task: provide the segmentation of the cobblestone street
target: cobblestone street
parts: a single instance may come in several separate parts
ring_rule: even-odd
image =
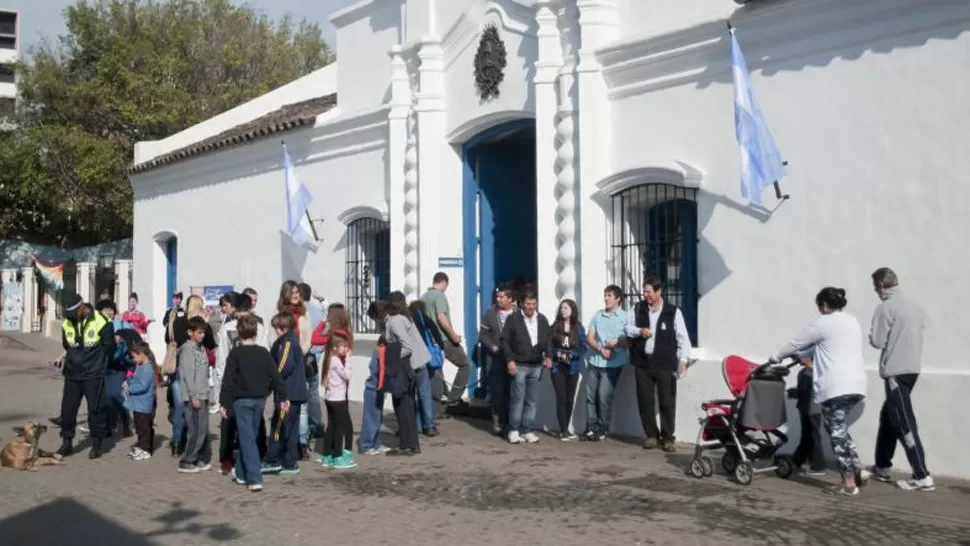
[[[749,488],[735,484],[719,471],[712,478],[697,480],[683,475],[689,448],[682,445],[680,454],[666,455],[612,440],[597,444],[558,442],[547,436],[537,445],[511,446],[480,430],[484,423],[449,420],[441,424],[441,436],[423,443],[424,454],[414,459],[360,457],[357,469],[333,472],[305,462],[297,478],[268,477],[263,493],[253,494],[214,472],[198,475],[179,475],[165,449],[145,463],[127,460],[127,439],[100,460],[88,460],[85,446],[61,468],[48,467],[34,473],[0,469],[0,543],[12,545],[119,546],[229,543],[243,545],[298,544],[372,544],[473,546],[503,544],[580,545],[711,544],[970,544],[970,485],[939,478],[940,488],[934,493],[906,493],[884,484],[870,484],[857,499],[841,499],[824,492],[835,481],[781,480],[772,473],[760,474]],[[30,419],[46,422],[59,408],[60,381],[35,357],[4,349],[0,361],[0,437],[4,446],[11,438],[11,427]],[[58,446],[57,429],[52,426],[41,446],[52,451]],[[161,407],[156,432],[166,440],[170,429]],[[352,413],[359,420],[359,406]]]

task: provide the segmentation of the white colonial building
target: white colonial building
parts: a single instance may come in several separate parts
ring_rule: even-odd
[[[359,332],[373,331],[362,314],[369,302],[395,288],[417,297],[439,269],[450,274],[453,317],[472,351],[479,317],[497,283],[519,276],[538,280],[541,310],[552,316],[559,298],[575,297],[587,321],[602,303],[603,287],[614,282],[633,296],[647,271],[665,278],[668,298],[683,306],[700,361],[681,383],[678,404],[679,437],[692,439],[700,401],[726,394],[718,363],[728,353],[763,359],[815,316],[814,295],[825,284],[847,288],[851,311],[866,325],[877,301],[868,276],[877,266],[895,267],[907,292],[922,302],[929,314],[923,377],[914,397],[932,471],[970,477],[965,420],[957,417],[970,387],[968,336],[962,334],[970,287],[964,278],[970,269],[970,161],[964,132],[970,125],[965,67],[970,65],[970,2],[953,0],[778,0],[738,5],[728,0],[365,0],[333,15],[340,62],[171,137],[138,145],[131,177],[135,197],[134,288],[157,319],[173,290],[206,285],[254,286],[261,293],[259,312],[269,315],[283,279],[304,279],[326,298],[351,306]],[[727,31],[728,19],[736,26],[762,109],[790,169],[780,185],[792,198],[780,201],[767,189],[762,209],[741,200]],[[307,249],[294,246],[286,234],[281,142],[286,141],[299,179],[314,196],[309,212],[320,240]],[[870,460],[883,392],[876,370],[877,352],[868,351],[870,400],[853,430],[862,451]],[[614,429],[641,435],[629,379],[622,379]],[[578,404],[575,425],[584,425],[584,404]],[[551,406],[539,416],[552,423]]]

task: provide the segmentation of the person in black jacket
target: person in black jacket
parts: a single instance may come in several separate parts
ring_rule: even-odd
[[[501,435],[508,425],[509,419],[509,394],[511,387],[511,378],[506,369],[507,363],[501,349],[501,337],[507,320],[515,311],[515,295],[509,285],[502,285],[496,291],[493,305],[483,315],[479,331],[479,343],[487,361],[487,376],[489,380],[489,392],[493,432],[497,435]]]
[[[107,423],[107,402],[105,394],[105,377],[110,359],[114,356],[116,342],[112,323],[75,293],[70,293],[63,299],[64,318],[62,322],[62,344],[66,353],[62,361],[64,384],[61,406],[61,435],[63,443],[57,453],[65,457],[73,454],[73,444],[78,411],[82,396],[87,400],[89,426],[92,442],[89,458],[95,459],[102,455],[103,441],[109,434]]]
[[[510,395],[509,413],[508,442],[515,444],[524,441],[530,443],[538,442],[538,437],[533,431],[537,408],[539,383],[544,367],[551,368],[551,360],[548,351],[551,329],[547,318],[537,311],[537,297],[535,291],[527,290],[521,296],[521,310],[512,314],[507,320],[501,337],[503,353],[507,361],[507,371],[513,378]]]

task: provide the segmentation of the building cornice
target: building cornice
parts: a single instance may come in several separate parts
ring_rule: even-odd
[[[668,184],[688,188],[701,189],[704,176],[703,171],[686,162],[675,160],[661,160],[643,163],[647,166],[627,169],[613,174],[605,178],[596,184],[599,193],[606,196],[611,196],[638,185],[647,184]]]
[[[831,51],[840,51],[839,57],[849,57],[841,51],[849,50],[860,54],[870,48],[869,44],[890,38],[958,24],[970,20],[970,2],[959,3],[950,0],[861,0],[850,2],[839,0],[790,0],[740,9],[730,20],[736,28],[750,68],[754,71],[796,59]],[[615,43],[596,51],[596,57],[601,64],[612,98],[621,98],[678,85],[694,83],[729,73],[731,69],[728,50],[727,18],[715,17]]]

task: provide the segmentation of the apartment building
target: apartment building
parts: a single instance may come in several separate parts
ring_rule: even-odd
[[[15,66],[19,59],[19,48],[20,44],[19,29],[19,15],[17,11],[0,9],[0,116],[5,116],[12,111],[16,103],[17,91],[16,83]]]

